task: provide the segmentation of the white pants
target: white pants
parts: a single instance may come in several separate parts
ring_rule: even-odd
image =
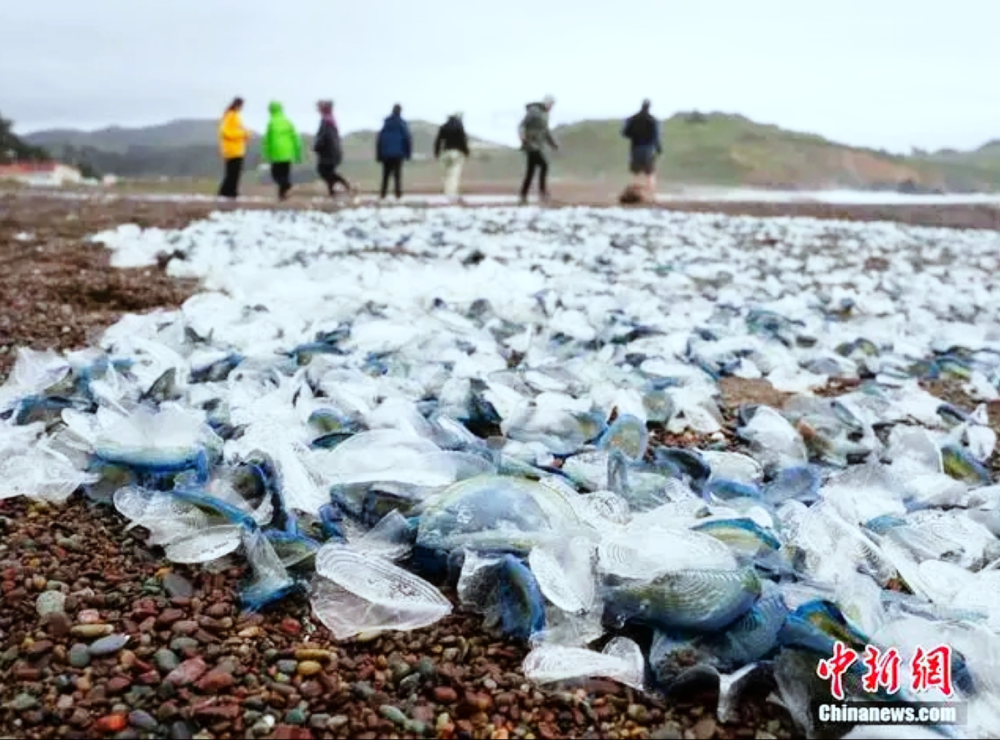
[[[441,153],[441,160],[445,168],[444,181],[444,194],[450,198],[454,198],[458,197],[461,178],[465,157],[462,153],[456,150],[447,150]]]

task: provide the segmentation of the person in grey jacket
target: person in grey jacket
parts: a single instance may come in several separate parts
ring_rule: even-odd
[[[547,188],[548,160],[546,156],[546,146],[558,151],[558,146],[551,133],[549,126],[549,114],[556,100],[549,94],[542,102],[527,103],[526,113],[519,126],[519,133],[522,149],[526,154],[526,171],[520,193],[520,203],[525,205],[536,170],[539,177],[539,193],[542,201],[547,201],[549,196]]]

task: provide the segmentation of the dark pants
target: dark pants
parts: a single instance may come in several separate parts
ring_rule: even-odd
[[[291,174],[291,162],[271,163],[271,175],[273,180],[278,187],[278,194],[280,199],[285,199],[292,186],[290,178]]]
[[[317,168],[318,174],[327,185],[330,196],[334,195],[335,191],[335,184],[341,183],[346,190],[350,190],[350,183],[341,175],[337,171],[337,166],[331,163],[320,163]]]
[[[636,175],[641,174],[650,175],[654,174],[656,165],[656,149],[652,146],[638,146],[632,148],[630,154],[630,161],[629,165],[631,173]]]
[[[234,198],[238,198],[238,191],[239,183],[244,159],[241,157],[225,159],[225,167],[224,176],[218,192],[219,197]]]
[[[402,191],[401,178],[403,158],[390,158],[382,161],[382,169],[381,198],[386,198],[390,176],[393,177],[395,194],[397,199],[402,198]]]
[[[547,194],[547,181],[548,163],[542,152],[538,151],[527,151],[527,168],[520,192],[521,199],[526,199],[537,169],[539,178],[539,192],[544,198]]]

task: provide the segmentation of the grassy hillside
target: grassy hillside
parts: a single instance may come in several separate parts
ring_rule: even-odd
[[[25,139],[37,145],[53,147],[68,146],[79,148],[93,148],[104,152],[125,153],[131,148],[181,148],[209,144],[216,140],[218,125],[216,121],[200,119],[181,119],[147,127],[131,128],[114,126],[92,131],[82,131],[70,129],[54,129],[26,134]]]
[[[907,157],[835,143],[817,135],[789,131],[773,125],[759,124],[737,114],[677,114],[663,123],[664,152],[658,168],[662,179],[690,184],[814,188],[846,187],[855,188],[894,188],[909,181],[918,189],[991,189],[1000,185],[1000,149],[994,162],[984,162],[978,153],[963,154],[968,159],[954,162],[937,159]],[[564,166],[580,176],[603,177],[623,172],[628,145],[620,136],[621,121],[586,121],[557,128],[555,133],[566,153]]]
[[[218,123],[208,120],[178,120],[161,125],[139,128],[111,127],[94,131],[59,129],[31,133],[23,137],[33,144],[48,147],[56,157],[71,163],[86,163],[102,173],[113,173],[128,177],[153,177],[158,176],[192,178],[215,177],[219,169],[216,139]],[[368,177],[377,170],[374,161],[376,130],[363,130],[343,136],[345,167],[361,177]],[[434,163],[423,160],[432,160],[433,144],[439,125],[414,119],[410,124],[414,140],[415,169],[429,169]],[[470,170],[477,171],[486,163],[494,161],[498,152],[502,153],[507,147],[470,136],[470,144],[474,151],[474,162],[470,163]],[[308,178],[313,166],[311,162],[312,133],[302,133],[307,162],[302,165],[299,179]],[[259,134],[255,133],[247,155],[247,167],[254,170],[259,164]],[[508,168],[501,165],[496,171],[502,173]]]
[[[342,139],[346,161],[371,161],[375,154],[375,144],[378,132],[372,128],[346,134]],[[408,122],[411,130],[415,158],[423,159],[432,156],[434,143],[440,124],[419,120],[413,120]],[[482,139],[470,134],[470,149],[479,152],[509,151],[509,147]]]
[[[915,153],[912,159],[916,167],[933,172],[942,172],[954,189],[977,189],[978,183],[987,182],[997,185],[1000,181],[1000,140],[994,140],[972,151],[943,150],[935,153]]]
[[[110,127],[93,131],[82,131],[70,129],[53,129],[25,134],[25,140],[39,146],[66,147],[81,149],[93,149],[109,153],[124,154],[130,150],[179,149],[194,147],[215,147],[218,123],[210,120],[182,119],[158,125],[138,128]],[[377,130],[362,130],[344,135],[345,152],[349,158],[370,158],[373,154]],[[423,154],[431,153],[439,125],[419,120],[409,121],[413,136],[415,152]],[[488,148],[505,147],[470,136],[472,145]],[[301,133],[307,146],[311,146],[312,132],[305,131]],[[254,138],[259,141],[260,132],[252,132]]]
[[[698,185],[756,186],[790,188],[846,188],[963,191],[1000,189],[1000,140],[969,152],[946,151],[905,156],[839,144],[817,135],[789,131],[774,125],[759,124],[740,115],[681,113],[663,121],[664,152],[659,165],[661,181]],[[101,171],[127,176],[216,177],[219,167],[215,143],[215,121],[182,120],[140,129],[110,128],[95,132],[61,131],[37,132],[24,137],[30,143],[49,147],[56,155],[71,161],[87,160]],[[627,143],[621,136],[622,119],[585,121],[555,128],[554,134],[561,146],[553,159],[553,176],[575,179],[619,181],[627,177]],[[506,181],[518,178],[523,165],[520,151],[472,137],[475,154],[467,169],[470,179]],[[362,130],[344,136],[345,174],[367,179],[378,174],[374,159],[376,130]],[[430,157],[437,124],[416,120],[410,122],[414,138],[415,161],[408,166],[412,177],[437,175]],[[258,164],[257,147],[252,144],[247,164],[252,168]],[[304,164],[299,177],[307,177],[312,164]],[[307,151],[311,149],[311,136],[304,134]]]

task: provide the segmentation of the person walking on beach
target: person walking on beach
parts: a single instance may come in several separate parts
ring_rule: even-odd
[[[412,139],[410,129],[401,114],[402,108],[397,103],[392,110],[392,114],[384,120],[384,124],[377,138],[376,147],[376,159],[382,166],[381,197],[382,201],[386,198],[390,176],[394,179],[395,193],[397,200],[402,199],[402,170],[403,162],[412,158]]]
[[[262,160],[270,164],[271,176],[278,188],[278,199],[284,201],[292,187],[291,180],[291,168],[302,161],[302,143],[300,135],[285,114],[281,103],[274,101],[269,104],[270,117],[265,135],[262,142]]]
[[[444,194],[450,200],[458,200],[462,172],[465,161],[470,155],[467,135],[462,120],[463,116],[460,111],[451,116],[440,128],[434,143],[434,157],[442,161],[445,169],[444,180]]]
[[[326,183],[330,196],[335,196],[335,187],[338,182],[349,192],[353,189],[350,184],[337,170],[343,159],[343,151],[339,131],[333,115],[333,101],[319,101],[318,108],[321,118],[318,131],[314,140],[313,148],[318,158],[317,171],[322,180]]]
[[[221,120],[218,133],[221,156],[224,162],[224,176],[218,192],[219,197],[234,199],[238,197],[239,184],[245,157],[249,133],[243,125],[240,114],[242,110],[244,102],[242,98],[236,96],[227,108]]]
[[[651,102],[647,99],[642,102],[641,110],[626,120],[622,130],[622,135],[631,141],[629,170],[637,180],[636,185],[647,199],[652,199],[655,195],[655,183],[656,157],[662,153],[659,124],[650,111]]]
[[[542,102],[527,103],[526,114],[519,125],[519,134],[521,142],[521,148],[526,154],[526,171],[520,193],[520,203],[525,205],[536,170],[539,178],[539,194],[543,202],[548,200],[547,179],[549,165],[545,152],[547,146],[558,151],[558,146],[551,133],[549,126],[549,114],[555,102],[555,98],[548,94]]]

